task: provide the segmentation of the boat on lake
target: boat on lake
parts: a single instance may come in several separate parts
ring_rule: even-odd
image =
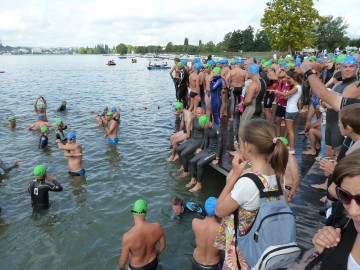
[[[109,60],[106,65],[111,66],[113,66],[117,64],[113,61],[115,60]]]
[[[148,70],[152,70],[165,69],[169,69],[172,67],[168,66],[168,63],[167,62],[163,62],[160,64],[156,64],[158,63],[151,64],[151,62],[149,62],[149,65],[147,67]]]

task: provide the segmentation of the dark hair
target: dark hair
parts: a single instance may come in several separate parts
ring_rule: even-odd
[[[265,120],[261,119],[252,119],[246,123],[240,132],[240,137],[243,142],[247,142],[255,147],[258,154],[270,159],[269,163],[274,170],[276,175],[281,178],[284,176],[288,160],[288,150],[284,143],[281,140],[277,139],[276,143],[273,142],[276,135],[276,127],[271,123]]]
[[[342,81],[342,76],[340,71],[334,73],[333,78],[337,80],[338,81]]]
[[[290,70],[286,72],[287,76],[288,76],[293,79],[300,84],[302,84],[303,76],[299,73],[292,70]]]
[[[346,156],[338,162],[336,166],[335,167],[333,174],[334,183],[338,186],[340,186],[342,182],[345,177],[353,177],[360,176],[360,149],[359,149],[355,151]]]
[[[178,197],[174,197],[172,200],[172,205],[176,206],[181,205],[179,206],[183,206],[183,200],[182,199]]]
[[[350,126],[354,131],[356,134],[360,134],[360,122],[358,118],[360,114],[360,105],[359,103],[355,103],[344,107],[340,110],[339,114],[339,118],[344,128],[346,128],[346,126]]]

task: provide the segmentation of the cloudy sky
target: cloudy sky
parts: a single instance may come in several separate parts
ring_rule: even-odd
[[[50,1],[42,0],[0,0],[0,39],[4,45],[15,46],[46,46],[53,47],[62,46],[66,47],[77,46],[94,46],[98,44],[107,44],[111,47],[121,43],[136,45],[165,45],[170,41],[176,44],[183,44],[185,37],[189,38],[189,44],[198,44],[200,39],[204,43],[210,41],[217,43],[222,41],[225,34],[236,29],[244,29],[250,24],[256,29],[260,28],[260,20],[264,12],[266,0],[228,0],[224,1],[214,0],[182,0],[178,1],[152,0],[134,0],[130,1],[122,0],[54,0]],[[321,15],[331,15],[344,17],[349,25],[348,36],[353,37],[360,37],[360,9],[359,0],[320,0],[314,2]]]

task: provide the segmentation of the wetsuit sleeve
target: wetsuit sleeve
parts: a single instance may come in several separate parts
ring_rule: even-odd
[[[209,134],[208,130],[205,130],[205,132],[203,142],[201,146],[202,149],[204,149],[208,147],[209,139]]]
[[[216,157],[219,158],[221,157],[222,149],[222,133],[219,127],[218,127],[216,132],[217,136],[217,150]]]
[[[215,83],[212,84],[211,82],[210,86],[210,90],[213,91],[217,89],[222,83],[222,79],[218,79]]]
[[[48,190],[50,191],[59,192],[63,190],[63,187],[55,180],[50,181],[52,182],[47,182]]]

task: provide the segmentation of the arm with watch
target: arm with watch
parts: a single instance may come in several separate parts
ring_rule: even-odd
[[[321,99],[331,106],[334,110],[339,111],[343,97],[332,92],[327,90],[326,86],[322,83],[320,79],[316,76],[311,69],[312,67],[310,62],[303,62],[300,67],[301,71],[304,75],[304,81],[308,80],[312,90],[315,92],[319,99]]]

